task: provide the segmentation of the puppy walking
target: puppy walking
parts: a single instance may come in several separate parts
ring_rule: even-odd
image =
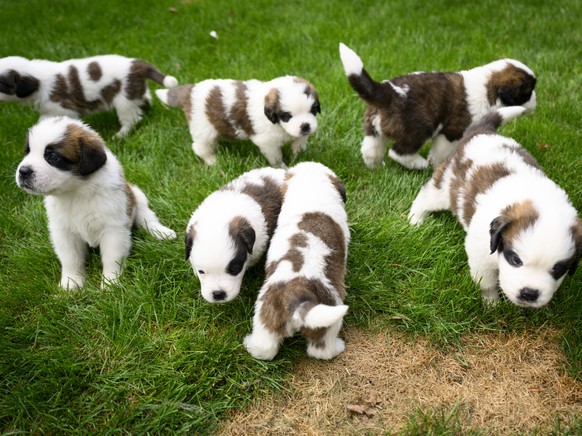
[[[136,123],[140,121],[144,108],[149,107],[151,100],[151,95],[146,82],[149,78],[160,85],[170,88],[177,86],[178,82],[174,77],[163,74],[147,62],[117,55],[104,55],[94,57],[56,62],[45,60],[34,60],[13,56],[0,59],[0,102],[18,102],[30,105],[39,111],[42,119],[47,116],[68,116],[74,118],[79,118],[92,113],[116,110],[121,127],[116,136],[121,137],[127,134]]]
[[[263,256],[276,225],[282,202],[281,188],[284,182],[286,170],[267,167],[253,170],[245,173],[210,195],[201,203],[192,215],[187,228],[185,241],[186,247],[186,257],[199,279],[203,298],[209,302],[227,302],[233,300],[239,293],[245,271]]]
[[[309,356],[321,359],[331,359],[344,351],[345,345],[342,339],[337,337],[348,307],[342,303],[346,295],[344,280],[347,254],[350,235],[344,206],[345,192],[342,184],[332,171],[319,163],[306,162],[297,165],[289,170],[288,179],[283,189],[284,198],[275,233],[269,247],[266,266],[266,278],[256,302],[252,333],[245,338],[244,345],[255,358],[269,360],[274,358],[284,337],[290,336],[299,330],[308,340],[307,352]]]
[[[389,152],[389,157],[410,169],[420,169],[428,167],[428,162],[418,152],[428,140],[433,139],[433,144],[429,153],[429,161],[435,167],[451,153],[467,127],[494,109],[505,106],[524,106],[533,111],[536,105],[535,86],[536,80],[532,71],[521,62],[510,59],[503,59],[462,72],[422,72],[409,74],[378,83],[370,77],[358,55],[340,42],[340,56],[351,86],[366,103],[364,122],[365,136],[361,146],[362,157],[368,167],[375,168],[382,163],[388,139],[396,141]]]
[[[545,175],[531,155],[512,139],[496,134],[496,129],[503,123],[525,112],[524,107],[506,107],[486,116],[480,122],[468,129],[459,146],[449,159],[439,166],[413,202],[409,215],[411,224],[420,224],[431,211],[450,210],[458,217],[466,232],[465,245],[472,277],[480,285],[484,302],[495,304],[498,299],[498,286],[512,303],[520,306],[536,308],[546,305],[551,299],[567,273],[573,274],[582,255],[582,224],[565,192]]]
[[[265,82],[254,80],[245,81],[227,80],[206,80],[193,85],[186,85],[170,90],[157,90],[156,94],[161,101],[170,106],[182,108],[188,123],[193,142],[192,146],[196,155],[210,165],[216,162],[215,155],[219,138],[234,140],[249,139],[259,148],[272,167],[284,167],[281,148],[285,143],[290,142],[292,150],[295,155],[306,148],[308,137],[317,130],[317,116],[321,111],[317,93],[312,84],[300,77],[284,76]]]
[[[157,239],[172,239],[176,237],[175,232],[161,224],[155,214],[148,206],[147,198],[139,188],[126,182],[120,164],[97,133],[81,122],[67,117],[47,118],[31,128],[27,140],[25,157],[16,170],[16,184],[28,193],[45,196],[45,204],[53,247],[62,265],[61,286],[67,290],[84,286],[86,273],[85,260],[89,246],[100,248],[103,265],[103,283],[117,283],[125,258],[129,255],[131,246],[131,229],[133,225],[144,228]]]

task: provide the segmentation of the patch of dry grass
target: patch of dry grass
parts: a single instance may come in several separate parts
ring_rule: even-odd
[[[455,414],[459,429],[463,432],[475,430],[501,434],[549,429],[560,418],[567,420],[573,416],[582,414],[582,384],[569,376],[565,372],[566,360],[558,344],[558,332],[545,327],[535,332],[473,335],[464,337],[458,349],[439,350],[423,338],[412,340],[401,334],[387,334],[376,329],[371,332],[348,327],[345,331],[347,350],[330,364],[305,358],[297,364],[290,394],[260,399],[248,408],[231,414],[219,433],[228,435],[257,434],[349,434],[365,432],[373,434],[401,431],[419,410],[437,415]]]

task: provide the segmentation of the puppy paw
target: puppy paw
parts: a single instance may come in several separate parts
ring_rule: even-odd
[[[420,225],[423,221],[424,221],[425,217],[421,212],[411,210],[408,215],[408,219],[410,224],[414,226]]]
[[[278,346],[273,346],[273,345],[265,347],[266,343],[260,343],[251,335],[246,336],[243,343],[248,352],[255,358],[261,360],[272,360],[276,355],[278,351]]]
[[[62,277],[60,283],[61,288],[65,289],[66,290],[73,290],[78,289],[83,287],[84,283],[84,278],[76,275],[76,279],[74,279],[67,275]]]
[[[326,343],[324,347],[318,347],[310,343],[307,349],[307,354],[311,357],[323,360],[329,360],[334,358],[340,354],[345,350],[345,342],[339,338],[335,338],[329,342],[331,343]]]
[[[497,290],[495,289],[494,291],[486,290],[482,290],[482,297],[484,304],[488,307],[492,307],[496,306],[499,300],[499,296]]]
[[[169,228],[162,225],[160,225],[153,228],[151,229],[151,233],[156,239],[161,240],[168,240],[175,239],[177,236],[176,232]]]

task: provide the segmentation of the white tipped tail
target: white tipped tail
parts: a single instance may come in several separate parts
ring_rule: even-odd
[[[363,69],[363,63],[359,56],[352,50],[342,43],[340,43],[339,46],[340,57],[346,74],[347,76],[354,75],[360,75]]]
[[[318,304],[311,309],[309,311],[305,316],[303,322],[304,327],[311,328],[326,328],[331,326],[343,318],[343,316],[347,313],[349,306],[346,305],[330,306],[322,304]]]
[[[178,81],[175,77],[168,75],[164,78],[163,82],[163,86],[164,86],[167,88],[173,88],[177,86],[178,86]]]
[[[167,89],[159,89],[154,91],[159,100],[163,102],[164,104],[168,105],[168,94],[169,90]]]
[[[520,116],[529,111],[529,109],[523,106],[507,106],[509,107],[504,107],[496,109],[497,113],[501,116],[501,124],[504,124]]]

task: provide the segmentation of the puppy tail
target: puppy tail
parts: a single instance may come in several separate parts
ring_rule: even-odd
[[[145,70],[145,75],[148,79],[152,80],[162,86],[169,88],[173,88],[178,86],[178,80],[174,77],[170,75],[166,75],[161,72],[153,66],[144,62]]]
[[[193,85],[184,85],[171,89],[161,89],[155,90],[156,96],[165,104],[172,107],[184,108],[192,89]]]
[[[346,305],[331,306],[323,304],[315,304],[307,302],[297,308],[293,316],[294,320],[306,328],[316,329],[317,328],[327,328],[334,324],[343,318],[347,312],[349,307]]]
[[[529,111],[529,109],[523,106],[510,106],[499,108],[487,114],[469,127],[465,135],[470,137],[479,134],[495,134],[498,128],[502,125],[520,116]]]
[[[135,202],[135,212],[134,225],[143,228],[151,235],[155,238],[160,240],[167,239],[176,239],[176,233],[171,229],[162,225],[156,215],[149,207],[147,198],[141,189],[134,185],[128,184],[128,187],[131,193],[130,198],[132,195]]]
[[[340,56],[346,75],[351,86],[359,95],[362,99],[371,103],[386,103],[389,98],[397,92],[392,87],[386,87],[372,79],[368,73],[364,68],[363,63],[359,56],[352,50],[342,43],[340,43],[339,48]],[[393,92],[386,92],[391,90],[392,88]]]

